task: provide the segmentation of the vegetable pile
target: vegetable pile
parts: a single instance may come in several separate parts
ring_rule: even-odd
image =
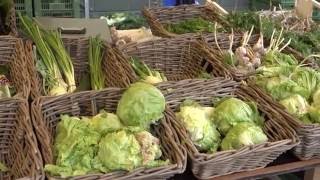
[[[255,45],[252,48],[248,43],[253,32],[253,28],[251,28],[250,32],[246,32],[244,33],[242,42],[240,47],[237,47],[234,53],[232,49],[233,45],[233,31],[229,38],[230,40],[230,45],[228,50],[222,50],[219,45],[217,41],[216,32],[215,33],[215,38],[216,44],[219,50],[216,55],[220,57],[219,58],[223,60],[223,62],[231,66],[235,67],[239,70],[248,71],[253,71],[258,67],[260,66],[261,62],[261,58],[265,53],[265,51],[263,43],[263,37],[262,33],[261,36]]]
[[[53,96],[65,94],[83,90],[100,90],[105,88],[105,78],[103,70],[102,61],[104,57],[104,50],[103,41],[98,37],[92,37],[89,41],[89,51],[88,55],[89,63],[89,72],[88,76],[84,75],[80,79],[78,87],[76,85],[74,67],[72,60],[69,53],[64,46],[60,32],[53,30],[45,30],[40,27],[38,23],[26,16],[19,15],[22,24],[24,28],[24,33],[30,38],[31,38],[36,46],[36,54],[35,52],[36,66],[38,71],[41,75],[43,79],[43,88],[45,95]]]
[[[257,70],[259,72],[255,78],[256,84],[264,89],[268,93],[276,100],[280,102],[287,110],[289,112],[299,118],[303,122],[307,124],[315,123],[319,123],[319,119],[316,114],[320,111],[320,108],[318,100],[319,92],[320,74],[319,72],[308,67],[303,67],[297,63],[291,64],[281,63],[283,64],[274,64],[263,66]]]
[[[215,107],[204,107],[197,103],[191,100],[185,100],[180,106],[180,111],[176,113],[177,118],[181,121],[187,130],[190,138],[198,149],[202,152],[214,153],[219,150],[223,151],[239,149],[245,146],[249,146],[262,143],[268,141],[267,137],[264,133],[262,129],[264,122],[263,118],[259,114],[258,110],[255,104],[251,102],[245,102],[237,98],[225,98],[216,103]]]
[[[118,30],[135,29],[143,27],[147,25],[147,24],[144,18],[138,15],[136,15],[132,13],[116,13],[109,15],[106,17],[100,17],[100,19],[105,19],[107,22],[109,26],[113,26]]]
[[[194,18],[186,20],[173,24],[166,24],[165,27],[167,31],[177,34],[195,33],[210,32],[214,32],[214,24],[202,18]]]
[[[302,53],[304,56],[308,56],[312,54],[318,54],[320,51],[319,42],[320,32],[318,29],[318,25],[310,23],[306,23],[295,16],[293,16],[291,12],[287,13],[281,11],[279,15],[276,15],[276,19],[274,16],[274,12],[270,13],[259,13],[248,11],[250,12],[234,12],[229,14],[226,18],[231,26],[230,29],[231,32],[231,28],[235,29],[239,31],[245,31],[253,26],[257,32],[263,33],[266,38],[269,39],[271,38],[273,30],[275,29],[278,31],[283,28],[284,30],[283,35],[286,41],[291,40],[290,46],[295,49]],[[306,26],[306,24],[311,24],[310,26]]]
[[[138,76],[142,82],[144,82],[152,84],[156,84],[158,83],[167,81],[167,79],[164,75],[164,74],[157,71],[151,69],[144,63],[138,59],[136,58],[131,58],[131,62],[130,60],[131,65],[133,68],[135,72]]]
[[[47,95],[60,95],[72,92],[76,89],[74,73],[73,66],[71,59],[69,55],[66,51],[62,42],[60,33],[56,31],[46,31],[42,29],[31,19],[26,16],[19,15],[26,34],[32,39],[36,46],[38,55],[37,66],[44,80],[44,89]]]
[[[277,48],[285,38],[281,38],[281,32],[278,38],[272,38],[270,46],[267,50],[262,62],[262,66],[257,69],[257,74],[253,79],[257,85],[262,88],[287,109],[287,111],[299,118],[303,122],[307,124],[318,123],[318,118],[314,115],[320,111],[317,100],[317,94],[319,87],[320,73],[313,69],[304,65],[304,61],[299,63],[292,55],[288,55],[281,52],[282,48]],[[291,42],[289,41],[286,45],[287,45]]]
[[[107,173],[120,170],[131,171],[140,167],[148,167],[146,168],[161,166],[169,164],[169,160],[165,160],[161,159],[162,155],[160,140],[152,135],[150,131],[150,125],[156,123],[163,115],[165,104],[164,98],[160,91],[155,87],[149,84],[138,82],[130,86],[123,94],[118,104],[117,113],[115,114],[101,110],[100,113],[92,117],[71,117],[67,115],[61,115],[61,121],[58,123],[54,145],[54,150],[55,164],[46,164],[45,171],[51,175],[58,176],[63,178],[73,176],[83,175],[95,173]]]

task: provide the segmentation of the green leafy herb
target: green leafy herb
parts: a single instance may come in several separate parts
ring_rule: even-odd
[[[90,38],[89,51],[89,60],[90,70],[91,84],[91,88],[94,90],[100,90],[104,88],[105,86],[105,79],[104,74],[102,70],[102,62],[104,54],[103,53],[103,41],[98,37],[94,38]]]

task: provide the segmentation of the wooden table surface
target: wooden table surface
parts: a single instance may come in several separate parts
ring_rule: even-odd
[[[294,172],[298,172],[313,169],[318,166],[320,166],[320,159],[313,159],[306,161],[301,161],[299,160],[290,153],[287,153],[280,156],[280,157],[267,167],[252,171],[251,171],[236,173],[215,178],[211,179],[214,180],[232,180],[249,179],[262,178],[272,176]],[[196,179],[192,174],[191,170],[188,169],[184,174],[175,176],[173,179],[178,180],[186,180],[184,179],[191,180]]]

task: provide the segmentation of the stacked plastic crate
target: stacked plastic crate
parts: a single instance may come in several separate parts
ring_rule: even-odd
[[[15,4],[15,7],[16,13],[22,13],[20,14],[25,15],[32,16],[33,14],[32,1],[30,0],[14,0]],[[19,25],[19,20],[17,15],[17,25]]]
[[[81,17],[81,8],[82,0],[35,0],[34,3],[35,12],[35,16],[44,16],[63,17],[74,17],[78,18]]]

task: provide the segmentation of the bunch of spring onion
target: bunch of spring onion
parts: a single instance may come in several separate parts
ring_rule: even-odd
[[[220,59],[227,64],[233,66],[231,67],[236,67],[239,69],[243,69],[247,71],[251,71],[260,66],[261,62],[261,57],[264,53],[263,41],[263,37],[262,33],[256,44],[252,47],[248,44],[249,41],[251,37],[253,31],[253,27],[252,26],[251,30],[244,33],[243,38],[241,45],[241,46],[236,48],[235,52],[233,52],[234,35],[232,29],[232,33],[229,37],[230,42],[229,49],[225,50],[221,49],[219,43],[218,45],[216,30],[215,33],[215,42],[217,47],[219,51],[214,54],[218,54],[218,58]]]
[[[40,28],[38,24],[27,16],[23,16],[19,15],[25,34],[29,36],[33,41],[36,44],[38,57],[37,65],[42,76],[44,80],[44,90],[46,94],[51,96],[60,95],[72,92],[76,89],[73,65],[71,59],[69,55],[66,51],[62,42],[60,33],[55,31],[46,31]]]
[[[90,38],[89,47],[89,62],[90,70],[91,88],[94,90],[100,90],[104,88],[105,86],[105,79],[104,74],[102,71],[102,60],[104,55],[103,50],[103,41],[98,37],[94,37],[96,38]]]
[[[290,65],[296,64],[296,62],[295,58],[291,57],[288,57],[291,55],[283,54],[282,51],[291,43],[291,39],[289,39],[287,43],[285,43],[281,48],[280,46],[285,40],[283,37],[283,29],[280,29],[282,30],[278,33],[278,37],[276,34],[277,34],[276,30],[273,31],[271,38],[269,47],[266,49],[263,58],[263,65],[267,65],[280,64],[280,65],[284,63]],[[288,61],[283,61],[283,60],[287,60]]]
[[[167,79],[164,75],[164,74],[154,70],[152,70],[144,63],[139,60],[140,59],[135,58],[131,58],[131,62],[130,60],[131,65],[133,68],[136,74],[140,77],[141,81],[152,84],[156,84],[158,83],[167,81]]]

